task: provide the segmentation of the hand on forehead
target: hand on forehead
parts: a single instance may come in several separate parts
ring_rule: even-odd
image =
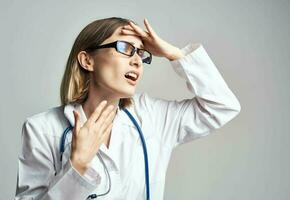
[[[142,39],[142,37],[136,34],[125,33],[121,30],[123,30],[123,27],[119,27],[117,33],[116,37],[118,37],[118,40],[124,40],[129,42],[135,46],[135,47],[142,48],[144,47]]]

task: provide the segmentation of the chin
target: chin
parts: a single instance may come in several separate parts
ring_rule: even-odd
[[[133,96],[135,93],[135,91],[131,93],[124,93],[121,98],[129,98],[133,97]]]
[[[119,98],[129,98],[133,97],[133,96],[135,93],[135,89],[131,89],[133,88],[125,90],[119,91],[121,90],[116,91],[116,95],[117,94]]]

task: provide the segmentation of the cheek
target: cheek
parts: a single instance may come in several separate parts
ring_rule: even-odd
[[[101,80],[108,83],[116,83],[121,81],[121,80],[124,76],[124,71],[125,73],[128,64],[128,60],[126,63],[126,60],[121,58],[116,57],[116,58],[111,57],[111,59],[104,59],[98,62],[96,66],[95,67],[95,79],[97,80]]]

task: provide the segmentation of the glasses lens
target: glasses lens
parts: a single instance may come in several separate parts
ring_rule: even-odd
[[[151,54],[147,51],[143,49],[139,49],[138,53],[141,58],[143,63],[145,63],[150,64],[151,62]]]
[[[118,41],[117,44],[117,51],[126,55],[131,56],[132,56],[135,48],[133,45],[127,42],[123,41]],[[138,49],[137,52],[138,54],[141,58],[143,63],[145,63],[150,64],[152,59],[151,56],[151,54],[147,51],[143,49]]]
[[[118,41],[117,44],[117,50],[122,53],[127,55],[130,56],[132,55],[132,52],[134,48],[134,46],[129,43],[124,42],[122,41]]]

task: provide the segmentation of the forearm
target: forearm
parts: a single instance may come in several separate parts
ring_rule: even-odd
[[[170,49],[168,53],[165,57],[170,61],[178,60],[179,59],[183,57],[184,57],[184,55],[182,51],[180,51],[182,50],[176,47],[172,47],[174,48]]]

